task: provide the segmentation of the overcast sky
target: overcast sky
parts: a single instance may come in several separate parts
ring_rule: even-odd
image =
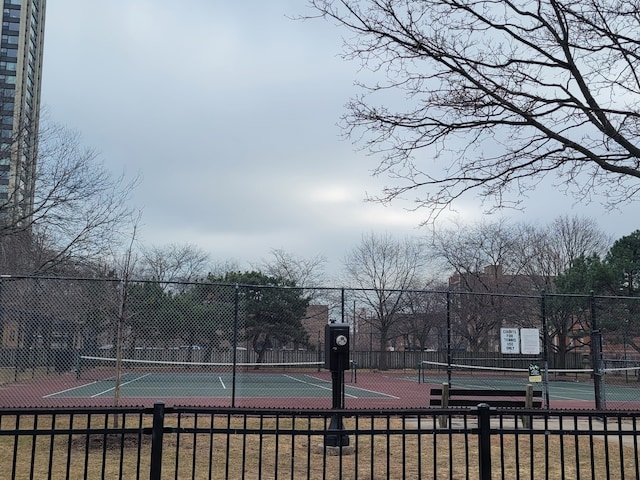
[[[269,257],[271,249],[281,249],[301,257],[324,255],[329,259],[328,272],[337,271],[346,252],[358,244],[363,233],[389,232],[402,236],[426,234],[416,227],[427,213],[409,212],[401,205],[384,206],[363,202],[367,194],[376,195],[389,180],[370,176],[378,162],[342,138],[338,123],[346,102],[355,92],[358,64],[339,59],[342,31],[326,21],[294,21],[287,17],[308,14],[304,0],[107,0],[58,0],[47,3],[42,104],[52,119],[80,132],[85,145],[99,151],[103,162],[115,173],[143,177],[132,201],[143,210],[141,237],[144,244],[193,243],[209,253],[214,261],[237,260],[244,269]],[[551,188],[541,188],[527,201],[525,211],[507,213],[512,220],[544,223],[563,213],[596,217],[602,228],[617,238],[640,228],[636,204],[605,214],[599,205],[577,205]],[[462,221],[479,221],[481,212],[472,198],[456,205],[458,213],[443,217],[436,228],[455,216]]]

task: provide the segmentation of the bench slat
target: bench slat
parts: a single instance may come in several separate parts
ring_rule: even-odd
[[[486,403],[493,407],[522,408],[526,408],[526,400],[485,399],[482,400],[466,398],[460,399],[451,399],[450,397],[448,407],[475,407],[480,403]],[[428,404],[433,407],[439,407],[443,405],[440,398],[432,398]],[[534,400],[532,403],[531,408],[541,408],[543,402]]]
[[[449,396],[461,396],[484,397],[492,397],[490,396],[499,397],[505,396],[514,397],[526,397],[526,390],[481,390],[459,389],[449,389]],[[430,390],[430,396],[442,396],[442,388],[434,388]],[[542,390],[534,390],[532,393],[534,397],[542,398]]]
[[[497,396],[502,397],[504,396],[509,397],[526,397],[526,390],[481,390],[459,389],[449,389],[449,396],[462,396],[485,397]],[[539,391],[532,391],[534,397],[542,397],[542,391],[538,390]]]

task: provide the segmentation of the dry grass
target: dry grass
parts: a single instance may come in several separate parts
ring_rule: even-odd
[[[178,478],[217,479],[321,478],[336,479],[358,479],[417,478],[466,478],[468,469],[472,478],[477,478],[477,441],[474,435],[437,433],[419,434],[416,426],[395,418],[390,420],[374,419],[361,420],[345,419],[345,429],[358,429],[361,434],[349,436],[356,453],[351,455],[333,456],[323,454],[324,436],[315,434],[325,426],[321,419],[270,419],[223,417],[183,417],[179,419],[168,417],[166,424],[184,428],[212,429],[209,433],[166,434],[163,446],[163,470],[167,478],[173,478],[177,470]],[[34,442],[32,436],[21,436],[17,443],[12,435],[0,437],[0,463],[6,470],[16,460],[15,479],[46,478],[50,472],[54,478],[83,478],[100,478],[104,469],[105,478],[138,478],[148,478],[151,444],[148,435],[128,434],[68,435],[55,436],[39,435]],[[523,434],[492,438],[492,458],[494,473],[504,469],[504,478],[515,478],[517,467],[522,478],[544,478],[548,469],[548,478],[578,477],[578,467],[583,478],[607,478],[605,458],[609,456],[609,478],[635,478],[634,451],[611,440],[606,451],[603,440],[590,441],[590,436],[533,436]],[[33,417],[20,419],[20,430],[49,429],[51,416],[34,423]],[[56,417],[56,429],[70,428],[70,417]],[[91,419],[92,428],[99,428],[113,421],[103,417]],[[73,428],[86,428],[87,417],[73,416]],[[133,428],[139,424],[139,417],[126,417],[125,425]],[[16,426],[5,419],[0,429],[12,430]],[[372,429],[390,431],[390,435],[370,434]],[[406,434],[394,433],[404,427],[410,431]],[[262,430],[281,433],[258,433]],[[240,430],[251,430],[244,436]],[[591,458],[595,466],[592,476]],[[145,419],[144,427],[151,426]],[[625,454],[620,461],[620,450]]]

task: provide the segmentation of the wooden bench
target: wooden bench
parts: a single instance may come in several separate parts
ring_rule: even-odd
[[[486,390],[455,388],[450,388],[449,383],[444,383],[441,388],[432,388],[430,392],[429,406],[434,407],[448,408],[451,407],[475,407],[482,402],[494,407],[533,409],[542,408],[542,391],[538,390],[534,390],[531,384],[526,385],[524,389],[508,389]],[[441,427],[446,428],[448,416],[439,416],[439,423]],[[528,428],[530,424],[530,416],[521,416],[524,428]]]

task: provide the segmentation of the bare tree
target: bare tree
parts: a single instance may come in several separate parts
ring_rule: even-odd
[[[548,224],[543,226],[525,225],[520,229],[521,242],[521,253],[526,273],[537,282],[538,290],[554,291],[554,278],[567,271],[577,259],[594,255],[602,256],[612,243],[611,237],[601,230],[594,219],[585,217],[564,215],[557,217]]]
[[[446,270],[459,277],[460,288],[469,291],[473,291],[480,288],[485,292],[492,292],[504,291],[510,287],[509,282],[516,276],[521,274],[524,268],[524,263],[520,255],[520,239],[518,226],[511,224],[506,220],[502,219],[494,222],[479,222],[467,225],[460,225],[453,228],[434,231],[430,242],[430,254],[433,260],[442,264]],[[487,269],[487,267],[501,267],[498,269]],[[492,275],[485,275],[485,271],[490,271]]]
[[[133,246],[136,240],[137,226],[137,221],[134,226],[129,245],[123,256],[120,266],[120,271],[119,300],[116,331],[116,374],[114,392],[114,406],[118,406],[120,401],[121,383],[123,366],[122,364],[126,339],[128,332],[127,325],[130,319],[128,309],[128,295],[131,276],[134,270],[135,258],[133,250]],[[114,418],[114,427],[117,427],[117,419]]]
[[[166,287],[169,283],[178,282],[194,282],[205,277],[209,271],[210,259],[209,254],[195,245],[171,243],[165,246],[154,246],[142,249],[141,269],[144,277],[157,281]]]
[[[519,205],[524,195],[548,175],[557,178],[557,187],[581,200],[591,200],[596,194],[607,208],[633,200],[640,190],[640,77],[636,69],[640,58],[640,11],[636,2],[617,0],[556,1],[552,0],[308,0],[321,17],[330,18],[353,33],[346,39],[344,57],[359,60],[373,72],[373,79],[363,86],[364,93],[351,101],[345,120],[346,133],[357,139],[364,138],[366,148],[384,155],[376,172],[388,174],[398,185],[386,188],[378,200],[390,201],[412,191],[418,207],[429,207],[431,219],[468,192],[477,192],[490,210]]]
[[[229,259],[219,260],[221,259],[212,261],[210,268],[210,276],[222,278],[226,273],[233,272],[240,272],[241,268],[240,264],[237,260],[233,259]]]
[[[263,261],[260,269],[265,273],[270,276],[292,281],[298,286],[303,287],[317,287],[322,285],[324,276],[324,267],[327,261],[326,257],[319,255],[310,258],[298,257],[279,249],[271,249],[272,259]]]
[[[355,295],[359,300],[376,314],[365,319],[379,334],[379,344],[381,352],[386,349],[390,334],[396,326],[402,322],[401,312],[404,306],[404,292],[422,281],[421,276],[426,263],[422,247],[417,241],[410,239],[396,240],[390,234],[378,235],[372,233],[363,236],[360,245],[354,248],[345,258],[344,267],[350,285],[357,289]],[[384,353],[380,357],[379,366],[382,370],[387,368],[387,359]]]
[[[112,250],[123,241],[126,232],[134,221],[135,211],[127,204],[138,179],[127,182],[123,176],[114,178],[104,165],[100,163],[95,152],[81,146],[78,134],[58,125],[41,126],[39,137],[38,162],[32,208],[17,208],[13,191],[8,201],[0,204],[0,268],[3,273],[42,274],[93,264],[104,252]]]
[[[449,288],[456,293],[452,298],[455,316],[452,329],[458,343],[464,343],[471,351],[492,351],[499,343],[499,328],[505,326],[525,326],[528,318],[537,318],[537,313],[529,317],[523,315],[524,300],[507,297],[503,294],[520,294],[531,293],[534,284],[525,272],[526,260],[521,257],[519,226],[509,224],[504,220],[494,222],[484,222],[436,232],[434,234],[431,246],[431,254],[434,259],[444,263],[452,274],[449,280]]]
[[[567,273],[578,262],[594,256],[599,257],[603,255],[612,243],[611,238],[600,229],[594,219],[575,216],[559,216],[548,224],[540,227],[531,226],[522,230],[522,250],[525,261],[525,270],[538,290],[552,293],[556,292],[556,280],[559,275]],[[547,345],[557,356],[560,365],[565,366],[567,355],[570,351],[582,347],[585,341],[578,332],[584,332],[586,323],[585,310],[575,307],[580,300],[557,297],[548,297],[546,303]]]
[[[427,286],[433,291],[424,291],[412,290],[407,293],[404,311],[401,315],[402,323],[400,327],[404,338],[405,347],[412,349],[417,348],[424,350],[429,348],[434,349],[446,349],[446,329],[447,325],[446,310],[446,295],[442,292],[446,291],[446,285],[432,284]]]
[[[509,224],[505,221],[472,225],[452,230],[442,230],[434,234],[431,253],[446,264],[454,273],[450,279],[450,288],[461,293],[453,295],[456,318],[453,332],[471,348],[482,350],[496,345],[498,329],[503,326],[538,326],[540,319],[540,304],[528,296],[533,294],[537,297],[541,291],[555,292],[555,278],[567,270],[576,259],[606,251],[609,240],[592,219],[578,217],[560,216],[546,225]],[[582,320],[576,316],[571,303],[556,301],[547,305],[546,318],[549,345],[564,358],[569,344],[566,340]],[[523,295],[518,298],[504,295]]]

